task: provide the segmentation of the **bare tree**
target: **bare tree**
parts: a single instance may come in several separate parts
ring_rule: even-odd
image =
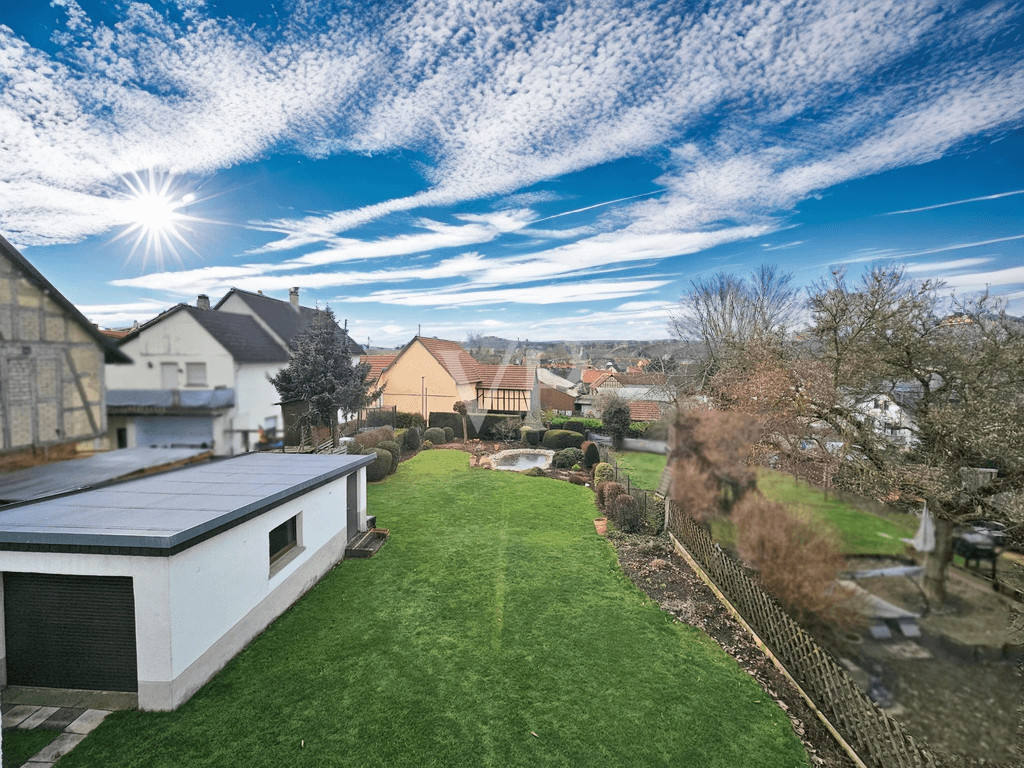
[[[679,309],[671,318],[671,327],[675,336],[683,340],[698,340],[704,347],[704,368],[709,374],[752,345],[778,345],[784,340],[799,309],[800,301],[790,273],[781,272],[774,264],[763,264],[746,278],[723,272],[691,282],[692,291],[682,297]]]
[[[1001,514],[991,501],[1000,494],[1024,490],[1024,334],[1019,323],[1006,315],[1005,306],[988,295],[946,303],[940,282],[914,282],[899,268],[877,268],[865,273],[858,283],[850,285],[843,270],[837,270],[813,287],[809,298],[814,322],[812,333],[821,346],[817,353],[828,377],[808,401],[807,414],[844,439],[844,471],[858,473],[857,481],[875,495],[918,507],[922,499],[936,518],[936,549],[926,557],[925,586],[931,600],[940,605],[945,599],[945,571],[950,560],[954,525],[972,518]],[[894,445],[882,426],[864,415],[862,403],[883,394],[904,406],[912,416],[904,428],[912,435],[909,446]],[[964,468],[989,467],[999,470],[995,480],[982,484],[964,484]]]

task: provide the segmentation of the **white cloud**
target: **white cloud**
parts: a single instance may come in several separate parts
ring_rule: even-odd
[[[513,193],[539,182],[621,158],[640,155],[688,137],[695,149],[668,176],[672,189],[659,226],[687,231],[728,220],[751,224],[751,216],[787,209],[810,191],[863,175],[936,157],[964,138],[1021,123],[1021,65],[988,50],[988,42],[1021,20],[1013,5],[949,11],[944,0],[841,0],[828,4],[730,1],[685,14],[671,4],[623,6],[603,0],[565,5],[422,0],[402,9],[321,13],[299,3],[276,26],[260,28],[204,15],[203,3],[183,0],[184,22],[175,25],[144,3],[131,3],[115,27],[92,23],[72,2],[59,56],[34,49],[8,29],[0,29],[0,143],[8,149],[0,175],[0,226],[22,243],[69,242],[116,226],[106,201],[118,192],[120,176],[154,166],[201,176],[284,149],[316,157],[349,151],[377,153],[408,149],[423,155],[426,187],[416,193],[336,213],[259,223],[284,236],[264,247],[267,252],[332,241],[341,232],[397,212]]]
[[[966,269],[988,263],[994,260],[992,257],[978,257],[974,258],[969,258],[936,262],[926,262],[907,264],[905,267],[906,272],[911,273],[925,272],[935,275],[942,275],[949,272]]]
[[[502,303],[537,304],[541,305],[580,302],[594,302],[635,296],[664,286],[668,280],[624,280],[620,281],[588,281],[573,283],[562,283],[489,290],[465,290],[445,288],[433,290],[398,290],[378,291],[365,296],[347,298],[350,302],[392,304],[407,306],[456,306],[461,307]]]
[[[1015,190],[1012,191],[965,199],[932,205],[921,207],[888,212],[884,215],[895,215],[922,212],[971,203],[994,200],[1017,195],[1024,194],[1024,190]]]

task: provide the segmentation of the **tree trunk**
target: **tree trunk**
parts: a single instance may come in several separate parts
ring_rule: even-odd
[[[924,567],[925,565],[924,584],[925,592],[931,608],[936,609],[941,608],[946,600],[946,570],[952,558],[952,542],[954,525],[952,521],[940,518],[935,518],[935,551],[925,554]]]

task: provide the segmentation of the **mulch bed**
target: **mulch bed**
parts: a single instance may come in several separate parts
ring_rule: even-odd
[[[789,716],[795,733],[801,740],[813,765],[846,768],[855,765],[803,700],[792,685],[758,648],[750,637],[682,558],[675,554],[668,539],[618,534],[609,537],[616,548],[621,566],[638,587],[678,620],[701,629],[713,639],[749,673]]]

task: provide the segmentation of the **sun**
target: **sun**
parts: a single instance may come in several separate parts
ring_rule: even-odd
[[[117,200],[122,231],[115,239],[134,238],[128,260],[132,260],[140,252],[144,265],[152,259],[162,269],[167,258],[172,257],[180,263],[179,247],[197,253],[185,235],[192,233],[192,225],[203,220],[188,214],[189,205],[198,201],[194,192],[182,193],[181,184],[173,174],[150,170],[144,176],[137,173],[122,178],[127,189]]]

